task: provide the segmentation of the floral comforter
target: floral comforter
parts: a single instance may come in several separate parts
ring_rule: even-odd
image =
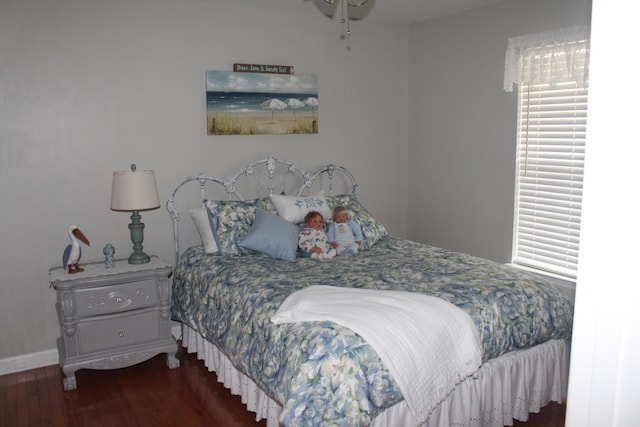
[[[515,349],[530,347],[548,340],[570,338],[573,304],[541,276],[475,257],[388,236],[354,257],[337,257],[327,261],[299,258],[294,263],[277,260],[262,254],[228,257],[206,254],[202,247],[189,248],[183,255],[174,272],[172,317],[196,330],[223,351],[237,368],[249,377],[272,398],[283,406],[281,420],[285,426],[365,426],[381,411],[401,401],[403,397],[396,383],[375,352],[358,334],[331,322],[309,322],[280,325],[271,324],[270,317],[290,293],[312,284],[377,289],[406,290],[440,297],[463,309],[471,316],[480,334],[485,361]]]

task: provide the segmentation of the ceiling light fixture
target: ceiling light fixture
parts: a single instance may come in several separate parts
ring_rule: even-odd
[[[356,19],[362,19],[369,11],[364,9],[370,9],[375,1],[371,0],[342,0],[341,5],[341,10],[339,22],[341,23],[341,39],[346,39],[347,43],[347,50],[350,50],[350,43],[349,39],[351,35],[350,25],[350,21]],[[323,12],[326,16],[333,18],[334,16],[340,0],[314,0],[315,6]],[[354,14],[352,9],[356,9],[364,6],[369,5],[370,7],[360,10],[359,13]]]

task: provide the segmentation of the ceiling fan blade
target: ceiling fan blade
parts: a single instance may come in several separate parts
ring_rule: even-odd
[[[350,4],[356,4],[359,6],[352,6],[349,10],[349,14],[350,20],[360,20],[365,18],[371,11],[375,3],[375,0],[365,0],[367,1],[359,0],[352,0]]]
[[[338,9],[338,0],[332,0],[330,3],[326,0],[312,0],[317,9],[319,9],[322,13],[331,18],[333,18],[335,14]]]
[[[341,0],[347,2],[349,2],[350,6],[348,6],[349,12],[349,20],[360,20],[366,17],[373,7],[375,0]],[[302,0],[305,2],[312,1],[316,8],[322,12],[326,16],[330,18],[334,17],[338,11],[340,6],[340,0]]]

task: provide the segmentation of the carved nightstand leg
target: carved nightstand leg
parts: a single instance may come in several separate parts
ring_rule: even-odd
[[[75,374],[75,372],[74,372],[67,374],[65,373],[66,376],[63,380],[63,387],[64,391],[69,391],[74,390],[77,388],[77,384]]]
[[[167,367],[168,365],[169,369],[172,369],[180,367],[180,361],[176,358],[174,354],[167,353]]]

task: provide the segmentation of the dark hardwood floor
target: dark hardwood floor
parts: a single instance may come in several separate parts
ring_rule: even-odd
[[[183,426],[187,427],[206,426],[235,427],[266,426],[265,421],[255,422],[255,415],[246,411],[238,396],[232,396],[194,355],[181,350],[178,355],[181,362],[181,368],[170,370],[165,366],[166,355],[159,355],[148,361],[131,367],[108,371],[79,370],[76,374],[78,390],[64,392],[62,386],[62,373],[57,365],[0,376],[0,427],[68,426],[72,427]],[[532,414],[528,423],[515,422],[515,426],[538,427],[556,427],[564,425],[565,406],[553,403],[545,407],[540,414]]]

